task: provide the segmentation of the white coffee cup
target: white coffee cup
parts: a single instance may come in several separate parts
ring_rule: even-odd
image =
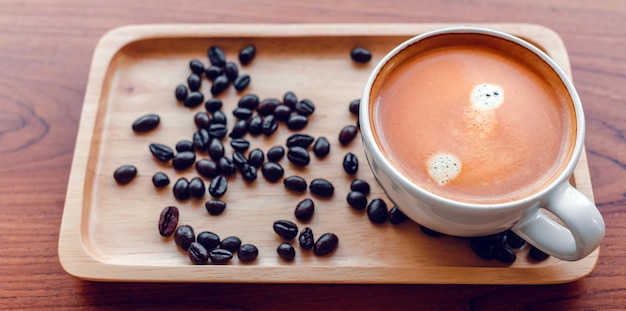
[[[403,213],[416,222],[426,227],[449,235],[469,237],[487,235],[505,231],[510,229],[532,245],[550,255],[563,260],[575,261],[585,257],[597,248],[604,236],[605,226],[601,215],[593,202],[569,183],[569,177],[573,172],[583,149],[585,126],[583,111],[579,96],[570,80],[552,59],[536,47],[520,38],[494,30],[474,27],[452,27],[433,31],[419,35],[406,41],[395,48],[381,60],[371,74],[365,88],[360,106],[360,127],[366,156],[374,175],[390,200],[394,202]],[[426,39],[447,34],[479,34],[506,40],[534,53],[554,71],[565,86],[574,105],[576,129],[575,143],[571,155],[556,178],[536,192],[515,200],[502,203],[473,203],[449,198],[435,194],[418,185],[404,174],[389,159],[376,139],[371,105],[374,105],[372,88],[382,69],[390,66],[390,61],[405,49],[413,49]],[[545,211],[549,212],[559,218],[560,222],[555,221]],[[392,64],[400,67],[405,60]]]

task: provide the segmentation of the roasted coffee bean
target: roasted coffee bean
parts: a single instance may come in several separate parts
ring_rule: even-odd
[[[222,93],[227,89],[230,84],[229,79],[225,76],[227,75],[221,75],[214,79],[214,80],[210,90],[211,94],[215,96],[218,95]]]
[[[349,111],[354,115],[358,116],[359,115],[360,101],[362,100],[358,99],[354,99],[356,100],[351,101],[349,105]]]
[[[339,134],[339,141],[343,146],[347,145],[354,140],[358,132],[357,127],[353,125],[348,125],[344,127],[343,127]]]
[[[282,242],[277,248],[277,254],[283,259],[289,261],[293,260],[295,257],[295,250],[293,246],[286,242]]]
[[[183,84],[179,84],[175,89],[175,98],[179,101],[183,101],[187,98],[188,94],[188,90],[186,86]]]
[[[115,180],[118,184],[126,184],[130,182],[136,177],[137,173],[137,169],[135,166],[131,165],[122,165],[115,170],[113,175]]]
[[[520,237],[520,236],[513,232],[513,231],[510,230],[506,232],[506,244],[513,249],[521,249],[526,243],[526,241]]]
[[[218,200],[210,200],[205,202],[205,207],[207,211],[210,215],[218,215],[222,213],[225,209],[227,205],[226,202],[225,202]]]
[[[222,175],[229,176],[235,173],[236,169],[236,168],[234,164],[230,159],[226,157],[222,157],[219,161],[218,164],[219,170]]]
[[[248,163],[256,168],[260,167],[263,163],[265,159],[265,158],[264,154],[262,150],[258,148],[256,148],[251,151],[250,152],[248,156]]]
[[[281,146],[275,146],[270,148],[267,152],[267,157],[268,161],[274,162],[278,162],[279,161],[284,157],[284,152],[285,154],[284,148]]]
[[[502,232],[494,234],[478,237],[490,245],[496,245],[505,243],[506,238],[506,234],[505,232]]]
[[[204,65],[200,60],[196,59],[192,59],[189,63],[189,66],[192,72],[200,76],[204,73],[205,70]]]
[[[314,194],[318,196],[325,197],[329,197],[333,195],[334,191],[334,187],[330,182],[326,180],[321,178],[317,178],[312,180],[309,186],[309,190]]]
[[[297,166],[303,167],[308,165],[310,162],[310,157],[308,151],[304,148],[298,146],[294,146],[294,147],[288,149],[287,156],[288,160],[292,163]]]
[[[179,170],[184,170],[190,167],[194,164],[196,157],[194,152],[186,151],[182,151],[184,152],[180,152],[175,155],[172,161],[172,165],[174,169]]]
[[[194,177],[189,181],[188,190],[189,188],[189,193],[191,197],[199,199],[203,197],[206,191],[205,185],[202,179],[198,177]]]
[[[177,228],[174,234],[174,239],[176,244],[180,247],[186,251],[187,251],[189,247],[192,242],[195,242],[195,236],[194,231],[192,227],[188,225],[182,225]]]
[[[209,251],[201,244],[197,242],[192,242],[189,246],[187,252],[188,252],[188,256],[191,262],[195,265],[202,265],[207,264],[209,257]]]
[[[230,144],[233,149],[240,152],[245,152],[250,147],[250,143],[248,140],[241,138],[238,138],[231,140]]]
[[[350,56],[353,61],[361,63],[366,63],[370,61],[372,57],[372,56],[371,52],[367,49],[362,47],[356,47],[351,50]]]
[[[304,99],[295,104],[295,111],[299,114],[307,116],[312,114],[315,110],[315,106],[311,100],[307,99]]]
[[[194,115],[194,122],[197,128],[200,129],[207,129],[210,127],[211,123],[211,119],[209,115],[207,113],[203,112],[199,112]]]
[[[196,241],[204,246],[207,250],[211,250],[219,246],[221,241],[218,235],[212,232],[208,231],[203,231],[197,235]]]
[[[291,108],[283,104],[279,105],[274,109],[274,115],[278,121],[287,121],[289,117],[291,114]]]
[[[257,247],[255,245],[251,244],[242,244],[237,252],[238,259],[243,262],[249,262],[255,260],[257,257],[259,252]]]
[[[224,52],[221,47],[217,46],[211,46],[208,50],[207,54],[210,62],[213,65],[219,67],[224,67],[226,64],[226,57]]]
[[[233,256],[233,254],[231,251],[224,249],[217,248],[212,250],[209,253],[209,258],[212,263],[217,264],[224,264],[231,260]]]
[[[399,224],[407,220],[408,220],[408,218],[397,206],[393,206],[389,211],[388,216],[389,222],[392,224]]]
[[[212,112],[212,123],[227,125],[227,117],[225,113],[221,110],[217,110]]]
[[[237,77],[233,82],[234,88],[238,91],[240,92],[246,89],[249,85],[251,81],[251,77],[247,74],[242,74]]]
[[[151,131],[155,129],[159,124],[160,123],[160,119],[159,115],[155,114],[146,114],[136,119],[132,125],[132,128],[134,132],[142,133]]]
[[[252,116],[252,112],[250,109],[241,107],[238,107],[233,110],[233,115],[239,119],[247,120],[248,119]]]
[[[184,102],[184,106],[192,108],[197,106],[201,104],[204,100],[204,96],[201,92],[193,91],[188,93],[187,97]]]
[[[226,125],[222,124],[218,124],[212,123],[208,131],[211,137],[222,138],[227,134],[228,129],[227,129]]]
[[[305,227],[300,233],[298,237],[298,239],[299,243],[302,248],[307,250],[312,249],[315,245],[315,241],[313,233],[311,228],[307,227]]]
[[[529,249],[528,255],[532,260],[537,261],[543,261],[547,259],[550,255],[549,255],[544,252],[533,246]]]
[[[358,169],[358,159],[356,155],[350,152],[344,156],[343,163],[343,168],[346,173],[352,175],[357,173]]]
[[[170,181],[168,177],[165,173],[162,172],[158,172],[154,174],[152,178],[153,185],[158,188],[161,188],[166,186],[169,185]]]
[[[188,86],[190,91],[195,92],[197,92],[200,88],[202,80],[201,80],[200,76],[194,73],[192,73],[192,74],[188,76],[187,81]]]
[[[213,160],[217,161],[224,156],[225,152],[224,146],[219,138],[212,138],[209,143],[208,150],[209,155]]]
[[[205,108],[207,111],[212,113],[221,109],[223,105],[223,102],[218,98],[211,98],[205,102]]]
[[[292,110],[294,110],[297,103],[298,102],[297,97],[293,92],[289,91],[285,93],[283,99],[283,104],[290,108]]]
[[[252,182],[256,180],[257,178],[257,168],[251,165],[247,164],[240,168],[242,176],[247,182]]]
[[[327,156],[329,154],[330,150],[330,144],[328,140],[324,137],[323,136],[318,138],[313,146],[313,153],[319,158],[323,158]]]
[[[236,151],[233,154],[233,162],[236,167],[241,169],[243,167],[249,165],[248,160],[243,154],[242,152]]]
[[[239,61],[242,65],[246,65],[250,63],[254,58],[256,53],[256,47],[253,45],[248,45],[240,50],[238,56]]]
[[[497,260],[504,263],[511,264],[516,261],[516,255],[514,251],[509,247],[503,244],[502,244],[494,246],[492,251],[493,257]]]
[[[214,161],[210,159],[201,159],[196,162],[195,167],[196,171],[202,176],[210,179],[215,177],[220,174],[220,169],[217,163]]]
[[[289,148],[296,146],[302,147],[306,149],[307,148],[313,143],[315,139],[311,136],[307,134],[300,133],[296,133],[288,137],[286,141],[286,146]]]
[[[282,178],[284,174],[284,170],[281,165],[275,162],[267,162],[263,164],[261,168],[262,174],[267,181],[272,182],[276,182]]]
[[[367,214],[369,219],[372,223],[381,224],[387,220],[388,216],[388,212],[386,203],[381,199],[375,198],[377,199],[372,200],[367,207]]]
[[[262,127],[262,131],[265,136],[269,136],[271,135],[277,130],[278,124],[274,116],[272,115],[267,115],[263,120]]]
[[[162,162],[166,162],[170,160],[174,157],[174,152],[171,148],[167,146],[162,144],[153,143],[149,145],[149,149],[150,151],[156,159]]]
[[[205,75],[209,80],[213,80],[219,76],[223,74],[221,67],[210,65],[212,66],[208,66],[205,70]]]
[[[290,176],[284,179],[283,182],[284,186],[289,190],[297,192],[305,192],[308,186],[307,183],[305,179],[299,176],[295,176]]]
[[[290,240],[296,237],[298,233],[298,228],[296,224],[290,221],[286,220],[278,220],[274,222],[273,227],[274,232],[279,235],[282,239]]]
[[[322,256],[327,255],[333,252],[337,247],[339,242],[338,238],[335,234],[331,233],[325,233],[319,237],[315,243],[314,248],[314,254],[318,256]]]
[[[263,131],[263,121],[262,117],[258,115],[255,115],[249,119],[248,122],[248,131],[251,135],[255,136],[261,134]]]
[[[224,176],[220,175],[212,179],[212,180],[208,188],[209,192],[213,197],[218,198],[224,195],[227,190],[228,186],[228,184],[227,180]]]
[[[196,150],[205,151],[206,151],[209,146],[210,140],[210,136],[209,131],[203,128],[201,128],[193,134],[192,139],[194,146]]]
[[[175,206],[166,206],[162,211],[160,215],[158,226],[159,232],[161,236],[169,236],[173,234],[178,224],[179,216],[179,209]]]
[[[231,131],[228,135],[229,137],[237,139],[243,137],[247,132],[247,121],[242,119],[243,120],[238,120],[234,125]]]
[[[434,237],[442,236],[443,234],[439,232],[429,228],[422,225],[419,226],[421,232],[422,231],[425,234],[429,236]]]
[[[175,148],[177,152],[181,152],[188,151],[193,152],[195,149],[193,145],[193,142],[189,140],[181,140],[176,144]]]
[[[294,214],[297,219],[302,221],[306,221],[310,220],[314,213],[315,207],[314,203],[312,200],[307,198],[299,202],[296,207],[294,211]]]
[[[352,191],[357,191],[362,193],[366,195],[369,194],[370,190],[370,185],[365,180],[359,179],[354,179],[351,183],[350,187]]]
[[[230,236],[221,240],[220,245],[220,249],[225,249],[231,252],[231,253],[235,253],[240,247],[242,243],[241,239],[235,236]]]
[[[224,71],[224,72],[226,76],[230,81],[234,81],[239,75],[239,70],[237,66],[234,62],[228,62],[225,64]]]
[[[490,260],[493,259],[493,251],[494,245],[492,245],[484,241],[483,239],[479,238],[471,238],[470,241],[470,247],[477,255],[486,260]]]
[[[257,95],[253,94],[246,94],[241,97],[238,102],[238,107],[245,108],[250,110],[254,110],[258,107],[259,103],[259,98]]]
[[[307,116],[302,115],[298,114],[293,114],[291,115],[290,115],[286,122],[287,126],[290,130],[300,130],[304,128],[305,128],[308,123],[308,119]]]
[[[264,116],[268,115],[273,114],[275,108],[281,104],[280,100],[279,100],[275,98],[266,98],[268,99],[263,99],[259,104],[257,108],[257,112],[261,115]]]
[[[361,210],[365,209],[366,206],[367,208],[367,200],[366,196],[362,193],[357,191],[352,191],[348,193],[347,198],[347,203],[353,208],[357,210]]]
[[[190,198],[189,183],[189,182],[186,178],[182,177],[177,180],[172,189],[174,197],[178,200],[186,200]]]

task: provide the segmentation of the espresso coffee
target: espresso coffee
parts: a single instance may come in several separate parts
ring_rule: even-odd
[[[470,203],[491,204],[515,201],[538,192],[557,178],[572,156],[577,131],[574,106],[565,86],[556,73],[536,55],[522,47],[505,40],[481,34],[456,34],[452,33],[430,37],[408,47],[392,58],[379,74],[373,84],[369,108],[375,138],[388,160],[403,174],[423,189],[449,199]]]

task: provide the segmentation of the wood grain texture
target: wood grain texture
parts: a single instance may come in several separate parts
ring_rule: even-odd
[[[241,309],[267,310],[281,308],[330,309],[498,309],[617,310],[626,305],[626,171],[626,111],[625,66],[626,4],[622,1],[541,0],[518,2],[489,0],[467,1],[201,1],[109,1],[105,2],[47,1],[16,1],[0,2],[0,201],[1,233],[0,248],[0,308],[37,310],[102,308],[164,309],[184,306],[224,310]],[[62,270],[57,258],[58,234],[78,125],[92,54],[98,40],[107,31],[116,26],[139,23],[228,23],[251,22],[260,23],[405,22],[516,22],[537,23],[553,29],[562,37],[568,51],[574,80],[587,114],[587,152],[595,199],[605,219],[607,231],[598,265],[588,277],[576,282],[559,285],[525,286],[398,285],[325,285],[121,283],[93,283],[74,279]]]

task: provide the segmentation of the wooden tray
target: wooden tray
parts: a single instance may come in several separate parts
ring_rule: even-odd
[[[342,159],[347,152],[354,152],[361,162],[357,177],[369,181],[374,189],[368,198],[382,197],[391,205],[375,182],[362,151],[360,138],[345,148],[338,143],[337,136],[342,126],[357,122],[348,110],[349,101],[360,97],[369,72],[392,47],[413,36],[448,24],[436,24],[232,25],[147,25],[122,27],[105,34],[95,50],[85,97],[59,238],[59,255],[62,266],[70,274],[83,279],[103,281],[247,282],[336,283],[419,283],[538,284],[570,282],[592,272],[598,258],[598,250],[580,261],[566,262],[552,258],[538,263],[527,260],[527,250],[519,250],[517,262],[509,266],[481,259],[470,250],[467,240],[448,236],[435,238],[424,235],[415,223],[373,225],[366,214],[348,207],[345,199],[352,179],[342,169]],[[276,219],[295,220],[293,212],[298,201],[312,196],[309,192],[299,195],[287,192],[281,182],[271,184],[261,176],[252,184],[244,183],[240,175],[230,178],[228,192],[223,198],[229,205],[221,216],[209,216],[204,207],[204,199],[176,202],[170,187],[181,176],[189,178],[198,176],[194,169],[178,172],[154,160],[148,149],[149,143],[156,142],[174,146],[177,141],[190,138],[195,130],[193,115],[204,107],[185,108],[174,99],[174,87],[185,82],[189,72],[188,63],[193,57],[208,63],[206,52],[209,46],[218,45],[225,49],[228,59],[237,62],[238,50],[248,44],[255,44],[258,51],[253,63],[239,69],[253,78],[246,93],[255,93],[261,98],[281,98],[286,91],[293,91],[299,99],[308,98],[316,104],[316,110],[304,132],[329,138],[332,146],[330,156],[322,160],[312,157],[312,164],[301,170],[282,159],[285,176],[300,175],[309,180],[320,177],[330,180],[335,186],[335,195],[330,200],[312,197],[316,205],[315,215],[309,223],[297,222],[300,229],[309,225],[317,236],[329,231],[338,234],[339,248],[330,256],[318,257],[294,244],[297,254],[293,262],[282,261],[275,252],[281,240],[271,229]],[[208,230],[225,237],[234,235],[259,247],[260,253],[256,261],[244,265],[235,257],[229,264],[194,266],[171,238],[162,238],[156,229],[160,211],[167,205],[177,205],[181,212],[180,224],[189,224],[198,232]],[[543,48],[570,75],[567,53],[558,35],[544,27],[522,24],[481,24],[520,36]],[[158,113],[163,118],[158,129],[146,135],[133,134],[130,124],[145,113]],[[273,137],[248,137],[253,145],[267,151],[271,146],[284,144],[291,132],[282,123]],[[112,172],[122,164],[135,164],[139,171],[138,177],[129,185],[119,186],[113,181]],[[572,178],[576,186],[593,200],[586,158],[584,154]],[[354,46],[366,46],[374,55],[370,63],[361,66],[351,61],[349,53]],[[222,97],[229,124],[233,124],[232,112],[240,96],[232,87]],[[173,182],[165,189],[157,190],[151,183],[151,176],[158,171],[165,171]],[[204,79],[202,90],[208,97],[209,83]],[[227,155],[232,153],[226,137]]]

